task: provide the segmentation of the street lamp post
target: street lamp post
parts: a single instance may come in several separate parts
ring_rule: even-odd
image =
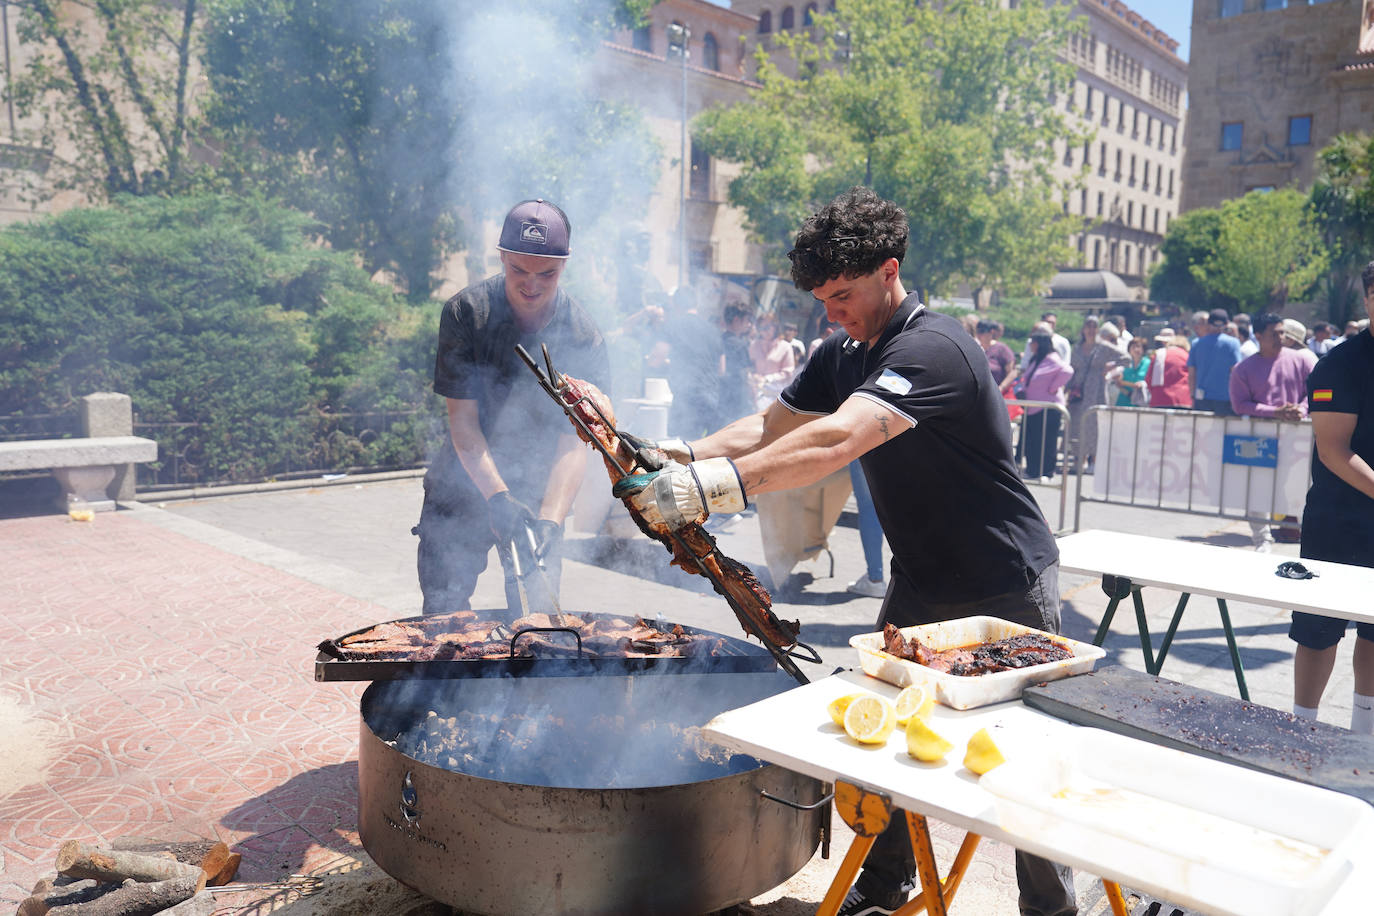
[[[667,38],[670,53],[676,50],[681,62],[681,159],[679,199],[678,252],[679,269],[678,290],[685,288],[687,257],[685,203],[689,178],[689,157],[687,123],[687,63],[689,55],[690,28],[683,23],[673,22],[667,26]]]

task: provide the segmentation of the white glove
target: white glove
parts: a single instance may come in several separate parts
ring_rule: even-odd
[[[613,488],[613,496],[626,500],[649,526],[664,525],[671,531],[677,531],[689,524],[704,522],[712,512],[730,513],[743,511],[748,505],[741,481],[733,463],[729,458],[712,458],[683,465],[674,461],[658,471],[631,475],[617,482]]]

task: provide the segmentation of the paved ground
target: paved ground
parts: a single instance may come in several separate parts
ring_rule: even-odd
[[[7,560],[0,588],[0,635],[7,650],[0,665],[0,730],[9,745],[0,764],[0,911],[13,908],[38,878],[50,873],[56,849],[66,839],[106,840],[119,835],[220,837],[245,855],[238,883],[220,895],[222,913],[425,912],[425,904],[371,867],[356,835],[357,685],[315,684],[311,668],[317,641],[372,622],[419,612],[412,526],[422,497],[418,479],[363,484],[350,483],[138,507],[79,523],[41,512],[0,519],[0,554]],[[606,556],[592,537],[571,540],[563,587],[564,608],[664,616],[688,624],[734,634],[737,626],[724,602],[666,564],[666,555],[646,543]],[[848,514],[832,535],[833,577],[826,556],[802,569],[816,577],[794,600],[776,606],[781,617],[801,619],[804,640],[818,648],[825,664],[810,667],[816,676],[856,663],[847,639],[872,628],[879,601],[847,595],[843,586],[863,571],[857,533]],[[1231,609],[1254,700],[1286,710],[1291,703],[1291,654],[1285,613],[1234,603]],[[1167,677],[1234,696],[1235,685],[1214,605],[1202,599],[1190,607],[1164,672]],[[1248,544],[1248,527],[1209,518],[1088,505],[1081,525],[1237,546]],[[1010,850],[992,843],[980,851],[951,912],[997,916],[1016,913]],[[812,912],[848,841],[841,835],[829,861],[816,858],[793,882],[753,902],[758,914],[782,916]],[[1061,578],[1066,636],[1089,640],[1106,601],[1097,581],[1066,575]],[[1325,721],[1348,725],[1351,684],[1348,639],[1321,714]],[[762,565],[757,523],[744,518],[721,533],[722,548],[745,563]],[[1132,618],[1122,614],[1107,642],[1108,662],[1143,668]],[[475,607],[505,606],[499,570],[489,569],[479,584]],[[1173,610],[1173,596],[1147,594],[1150,626],[1162,628]],[[947,862],[959,838],[953,830],[937,829],[937,849]],[[1090,875],[1078,876],[1087,910],[1101,912]],[[1057,491],[1035,487],[1052,519],[1058,515]]]

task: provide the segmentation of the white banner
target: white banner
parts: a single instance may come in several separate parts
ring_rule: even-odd
[[[1122,408],[1098,409],[1098,457],[1092,483],[1092,500],[1237,517],[1301,516],[1309,483],[1312,437],[1310,422],[1282,422],[1250,417],[1220,417],[1200,412]]]

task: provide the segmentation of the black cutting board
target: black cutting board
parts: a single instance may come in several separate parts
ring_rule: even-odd
[[[1028,706],[1062,719],[1352,795],[1374,805],[1374,737],[1354,734],[1336,726],[1299,719],[1289,713],[1118,666],[1110,666],[1085,674],[1027,688],[1021,697]]]

